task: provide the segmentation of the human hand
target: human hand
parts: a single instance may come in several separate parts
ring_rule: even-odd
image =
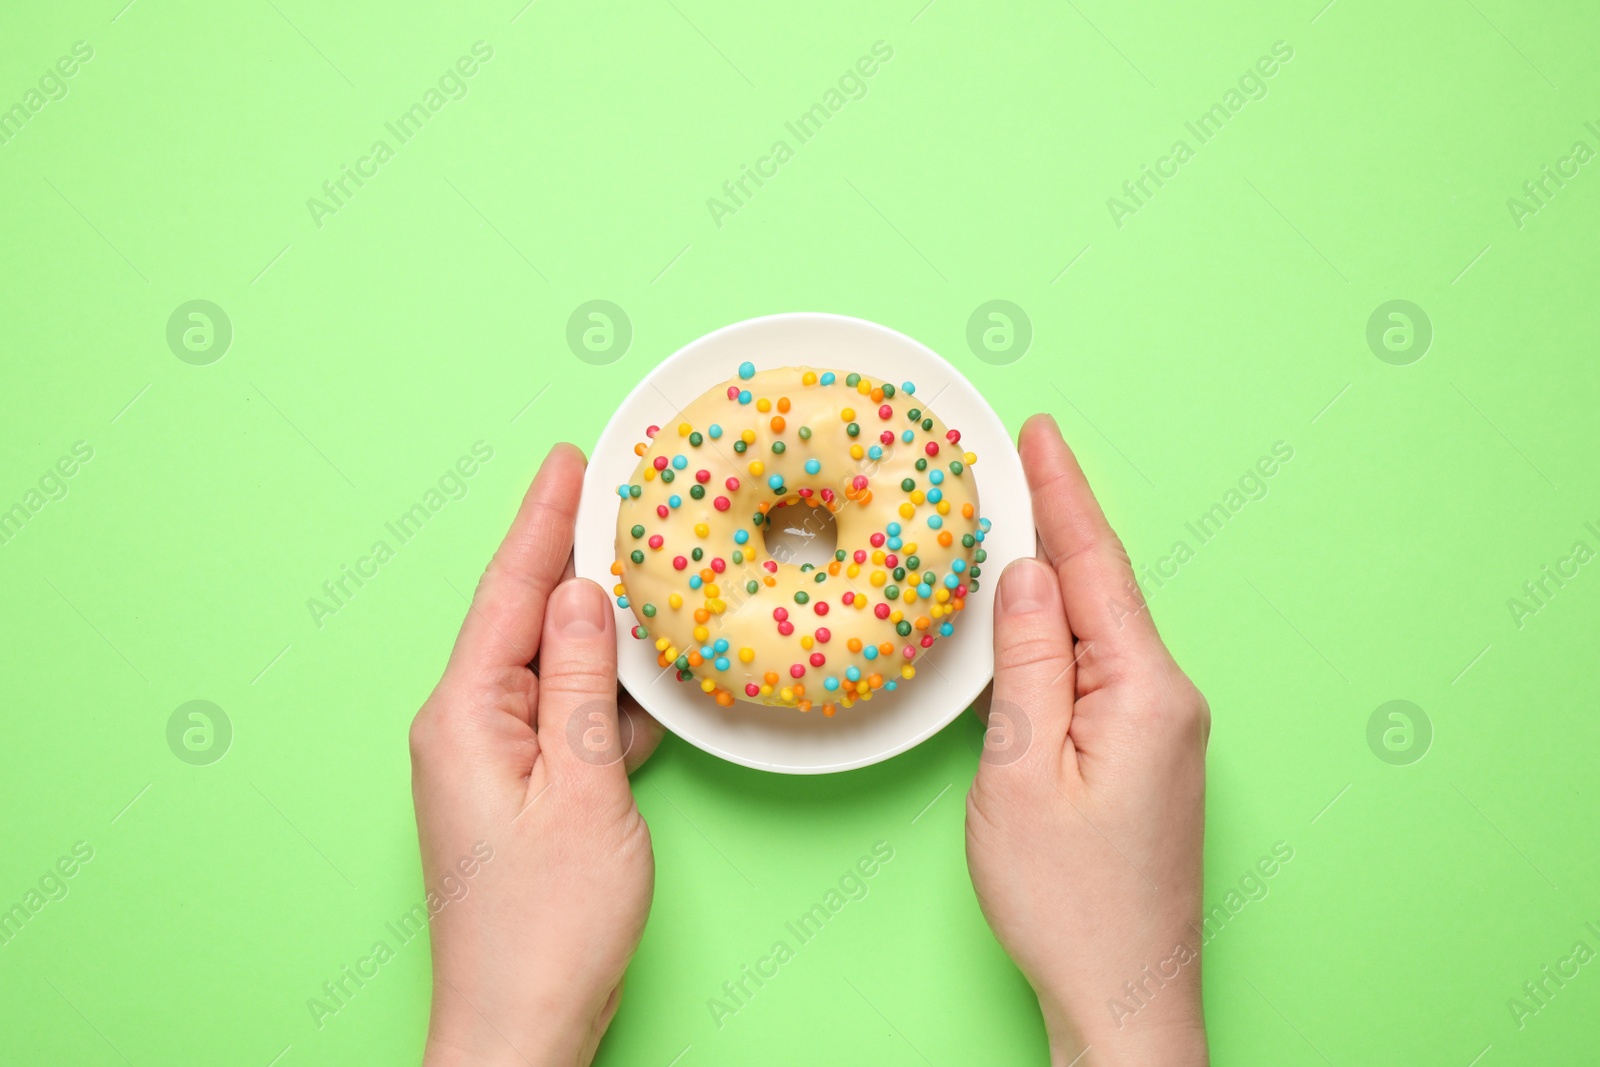
[[[566,578],[585,460],[576,448],[562,444],[548,455],[478,587],[443,676],[413,721],[410,734],[414,797],[424,874],[430,902],[434,986],[425,1064],[588,1064],[617,1008],[624,970],[642,935],[653,889],[654,867],[650,836],[629,789],[627,774],[652,752],[662,731],[637,705],[624,703],[619,716],[614,617],[606,593],[589,581]]]
[[[1148,1064],[1181,1067],[1207,1064],[1199,963],[1205,746],[1209,730],[1209,706],[1171,657],[1152,622],[1126,555],[1052,418],[1035,415],[1018,437],[1045,560],[1021,559],[1004,570],[997,591],[995,634],[996,667],[984,753],[967,800],[967,856],[979,903],[996,936],[1028,979],[1039,998],[1056,1067]]]

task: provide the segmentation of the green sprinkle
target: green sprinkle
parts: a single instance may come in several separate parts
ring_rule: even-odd
[[[979,588],[979,582],[974,578],[967,582],[969,593],[975,593]]]
[[[691,445],[695,447],[698,447],[703,444],[704,439],[701,433],[695,431],[690,434],[688,439]]]
[[[810,598],[809,594],[802,590],[795,593],[793,598],[795,602],[802,605],[808,603]]]
[[[630,557],[634,564],[642,564],[644,561],[644,552],[636,549],[631,552]]]
[[[902,491],[909,493],[916,489],[916,482],[914,479],[907,477],[900,482]]]
[[[915,555],[910,555],[905,561],[905,567],[914,571],[920,566],[920,561],[919,557]]]
[[[960,460],[954,460],[949,464],[949,468],[955,475],[960,476],[965,468]]]
[[[815,569],[815,564],[805,563],[800,566],[799,570],[802,573],[809,573],[810,571]]]
[[[971,548],[976,544],[976,538],[970,533],[962,534],[962,544],[964,547]]]
[[[891,600],[899,599],[899,587],[893,584],[889,584],[884,587],[884,595],[886,599]]]
[[[653,618],[657,613],[656,605],[647,603],[641,609],[643,615],[648,618]]]
[[[912,631],[912,625],[909,621],[903,620],[896,625],[896,632],[902,636],[909,636]]]
[[[981,568],[975,565],[970,568],[968,572],[971,578],[976,579],[981,575]]]
[[[844,549],[837,549],[834,554],[835,559],[840,562],[844,562],[848,556]]]
[[[631,498],[636,499],[640,498],[642,494],[642,486],[637,484],[633,484],[629,486],[629,491]]]
[[[692,550],[691,555],[692,559],[697,562],[702,560],[704,556],[704,552],[702,548],[697,546]]]
[[[852,422],[847,425],[846,430],[848,436],[853,438],[859,436],[860,432],[860,428],[859,424],[855,422]]]
[[[798,431],[799,437],[803,440],[809,440],[812,435],[812,430],[807,426],[801,426]]]
[[[846,385],[851,388],[855,388],[860,382],[860,375],[856,373],[849,373],[846,378]]]
[[[915,422],[919,420],[922,416],[922,411],[917,408],[912,408],[907,411],[907,416],[910,421]]]
[[[772,443],[771,448],[772,453],[782,455],[786,450],[786,446],[784,442],[780,440],[777,440]]]
[[[746,582],[745,588],[747,593],[752,595],[758,592],[760,586],[757,580],[752,579]]]
[[[815,581],[819,583],[823,582],[827,579],[828,575],[827,571],[818,570],[815,575]]]
[[[671,483],[675,478],[675,473],[670,467],[660,471],[660,478],[663,483]]]
[[[635,524],[630,531],[631,535],[636,539],[643,537],[646,532],[646,528],[642,525]]]
[[[926,458],[919,457],[915,462],[915,467],[919,472],[927,470],[928,464]]]
[[[747,444],[741,439],[735,441],[733,446],[736,453],[741,454],[745,453],[747,449]]]
[[[737,549],[732,552],[731,560],[735,564],[741,564],[744,558],[742,551]]]
[[[933,422],[931,418],[926,418],[921,424],[923,431],[931,431],[933,428]]]
[[[752,524],[756,526],[762,525],[765,520],[765,516],[762,513],[758,512],[752,515]]]
[[[681,655],[674,661],[674,665],[684,674],[688,674],[688,661],[686,655]]]
[[[895,394],[895,387],[889,383],[885,383],[882,387],[883,391],[883,395],[885,399],[892,398]]]
[[[703,485],[697,483],[690,488],[690,494],[693,499],[702,499],[705,494],[705,489]]]
[[[987,560],[987,553],[985,549],[979,548],[974,555],[975,562],[981,563]]]

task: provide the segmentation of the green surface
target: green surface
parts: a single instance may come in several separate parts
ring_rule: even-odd
[[[1041,405],[1060,419],[1150,584],[1154,615],[1212,704],[1207,904],[1221,904],[1278,841],[1294,858],[1220,926],[1205,955],[1208,1016],[1218,1063],[1566,1064],[1592,1061],[1600,1026],[1600,967],[1588,963],[1520,1023],[1507,1003],[1583,943],[1600,952],[1595,641],[1600,627],[1596,221],[1600,221],[1600,16],[1590,4],[1469,0],[1125,6],[1097,0],[1008,11],[957,0],[783,10],[696,1],[354,6],[106,0],[0,13],[0,107],[23,106],[0,139],[1,507],[22,506],[0,545],[5,705],[0,906],[25,903],[62,856],[74,874],[0,949],[0,1060],[10,1063],[257,1065],[405,1062],[421,1047],[429,976],[426,941],[397,945],[385,926],[421,899],[404,730],[437,673],[473,582],[550,443],[591,444],[617,402],[657,360],[713,327],[785,309],[851,313],[907,331],[960,365],[1012,427]],[[965,720],[911,753],[865,771],[814,780],[762,776],[670,740],[634,784],[658,851],[656,905],[602,1064],[1042,1063],[1044,1040],[1028,989],[985,929],[964,870],[961,798],[974,769],[978,730]],[[737,1014],[717,1026],[706,1003],[881,840],[895,859]],[[339,610],[318,620],[306,606],[479,441],[493,453]],[[190,700],[214,701],[232,725],[225,759],[197,766],[169,749],[168,718]],[[573,309],[598,298],[625,309],[630,348],[576,358],[565,338]],[[319,1030],[306,1001],[383,938],[396,957]],[[200,352],[168,347],[168,318],[193,299],[224,309],[232,345]],[[787,129],[881,41],[893,52],[804,144]],[[386,131],[481,40],[491,50],[408,141]],[[1389,300],[1413,301],[1432,324],[1428,351],[1403,351],[1408,321],[1368,318]],[[1024,309],[1031,346],[1002,353],[1008,322],[968,316],[996,298]],[[1368,721],[1389,700],[1412,701],[1432,725],[1426,757],[1401,720]],[[745,166],[777,171],[729,211],[707,205]],[[306,204],[347,165],[372,174],[327,212]],[[1203,142],[1186,128],[1217,102],[1228,121]],[[1258,482],[1249,473],[1278,443],[1293,456]],[[1219,503],[1221,530],[1203,539],[1187,527]],[[93,57],[40,83],[80,40]],[[1127,198],[1145,166],[1174,175]]]

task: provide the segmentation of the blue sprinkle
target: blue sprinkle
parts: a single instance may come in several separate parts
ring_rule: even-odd
[[[681,454],[674,456],[671,461],[671,466],[676,470],[681,470],[686,468],[687,464],[687,458]]]
[[[714,652],[719,653],[727,652],[730,646],[727,639],[720,638],[715,641],[713,648]]]
[[[936,504],[942,500],[942,490],[935,488],[929,490],[926,496],[926,500],[930,503]]]
[[[700,576],[697,574],[691,576],[688,583],[691,589],[695,589],[698,590],[703,585],[703,581]]]
[[[898,551],[902,546],[902,542],[900,538],[896,537],[890,537],[886,543],[888,548],[892,551]]]
[[[946,588],[954,590],[960,584],[958,576],[954,574],[944,576],[943,583]],[[961,562],[959,560],[955,562]]]
[[[782,489],[784,483],[782,477],[776,474],[768,477],[768,484],[771,489],[776,492]]]
[[[975,535],[975,540],[980,543],[984,541],[986,536],[986,532],[980,529]]]
[[[820,470],[821,465],[819,459],[813,458],[807,460],[805,464],[805,469],[807,473],[813,475],[817,474]]]
[[[902,383],[901,390],[907,394],[915,395],[915,385],[908,381]]]
[[[835,373],[831,372],[824,372],[820,377],[820,384],[825,385],[832,385],[836,379]]]
[[[625,499],[629,497],[630,493],[630,488],[626,483],[618,486],[617,490],[619,497]]]
[[[830,676],[824,680],[824,688],[830,691],[837,690],[840,684],[837,678]]]
[[[675,509],[681,506],[682,501],[681,496],[674,494],[669,497],[668,503],[670,507]]]
[[[864,656],[869,660],[875,660],[878,656],[878,650],[876,646],[871,645],[867,645],[863,651]]]
[[[932,484],[937,485],[942,484],[945,476],[943,470],[935,469],[929,472],[929,479]]]
[[[883,454],[881,447],[873,444],[868,450],[868,455],[870,459],[877,460],[881,458]]]
[[[739,377],[745,380],[751,379],[755,373],[755,368],[753,363],[747,361],[740,364],[738,369]]]
[[[885,682],[884,689],[890,691],[896,690],[898,686],[895,680]]]
[[[897,522],[890,522],[886,528],[886,533],[891,536],[898,536],[902,531],[902,526]]]
[[[626,596],[620,596],[616,598],[617,607],[625,609],[629,607],[629,602]]]
[[[857,681],[861,678],[861,673],[858,667],[852,665],[846,668],[846,675],[847,679],[853,682]]]
[[[915,435],[913,431],[908,429],[902,432],[901,438],[904,443],[913,443]]]
[[[922,598],[926,598],[931,597],[933,591],[931,586],[927,584],[920,584],[917,588],[918,595]]]
[[[719,424],[712,424],[708,429],[709,436],[713,439],[717,439],[722,436],[723,430]]]
[[[730,666],[730,662],[728,658],[724,656],[720,656],[715,659],[714,664],[717,670],[722,671],[728,670]]]
[[[740,529],[734,532],[734,540],[736,544],[742,545],[748,542],[749,538],[748,530]]]
[[[950,636],[953,632],[953,625],[949,622],[945,622],[940,625],[939,632],[941,636]]]
[[[927,523],[931,529],[939,529],[943,523],[942,517],[937,514],[932,514],[928,516]]]
[[[951,566],[952,570],[958,574],[965,571],[967,564],[965,560],[958,558],[952,562]]]
[[[751,402],[752,395],[749,390],[741,390],[738,396],[738,402],[742,405],[747,405]]]
[[[982,531],[987,532],[991,529],[992,524],[988,518],[979,518],[979,526]]]
[[[700,653],[703,659],[711,658],[714,654],[711,646],[701,646]]]

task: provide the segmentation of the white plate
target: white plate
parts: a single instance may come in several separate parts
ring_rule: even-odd
[[[919,399],[962,434],[962,446],[976,453],[980,514],[992,520],[980,589],[969,599],[953,635],[940,639],[917,663],[917,677],[894,692],[882,691],[833,717],[738,702],[726,709],[657,666],[653,645],[628,635],[636,620],[630,609],[616,608],[620,680],[640,704],[675,734],[715,756],[753,768],[784,773],[830,773],[867,766],[901,753],[936,733],[967,708],[993,677],[993,596],[1000,573],[1010,561],[1034,553],[1035,539],[1029,494],[1017,452],[1003,423],[972,385],[950,364],[923,344],[885,326],[852,317],[819,313],[788,313],[747,320],[719,329],[683,347],[649,373],[611,417],[591,455],[576,522],[575,573],[612,589],[618,484],[629,482],[638,461],[633,448],[650,424],[669,425],[676,413],[708,389],[732,377],[741,362],[752,361],[758,370],[799,365],[858,372],[876,379],[915,383]]]

